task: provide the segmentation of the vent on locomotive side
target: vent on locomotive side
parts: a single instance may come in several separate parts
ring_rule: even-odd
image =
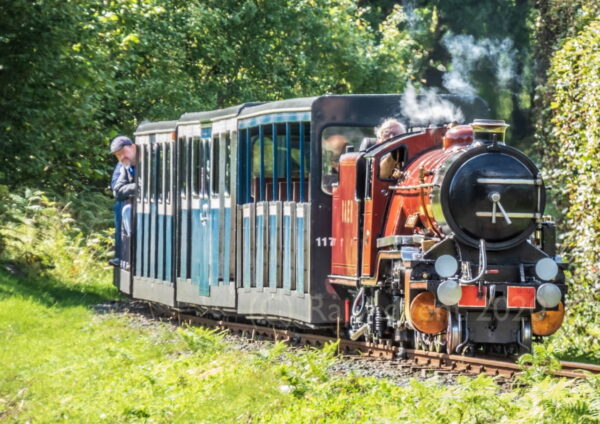
[[[502,120],[475,119],[471,125],[473,129],[474,142],[480,142],[485,144],[490,143],[498,143],[505,144],[505,137],[506,131],[509,125]]]

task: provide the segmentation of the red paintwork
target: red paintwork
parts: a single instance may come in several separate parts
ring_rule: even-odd
[[[359,223],[360,202],[356,197],[357,171],[355,162],[360,158],[360,153],[350,153],[341,157],[340,164],[339,186],[333,190],[332,217],[332,235],[334,242],[332,248],[332,263],[331,274],[358,277],[358,265]]]
[[[462,289],[462,295],[458,305],[462,307],[485,307],[487,304],[487,286],[482,287],[483,289],[483,296],[479,296],[479,290],[478,286],[474,285],[466,285],[461,287]]]
[[[344,302],[344,322],[345,324],[349,324],[350,322],[350,301],[349,299],[345,299]]]
[[[404,204],[407,199],[391,199],[391,207],[386,211],[386,207],[390,194],[389,187],[397,183],[379,179],[379,162],[387,153],[396,149],[401,145],[405,145],[408,149],[408,162],[429,149],[441,148],[442,138],[445,132],[445,127],[436,129],[430,129],[410,137],[400,139],[390,144],[375,156],[373,163],[373,174],[371,191],[372,195],[372,200],[365,200],[364,221],[362,252],[362,276],[372,276],[376,266],[377,251],[376,246],[376,240],[384,235],[402,234],[399,223],[403,223],[408,215],[404,211]]]
[[[472,142],[472,131],[469,126],[459,126],[453,128],[444,136],[444,140],[449,147],[445,149],[440,148],[426,152],[415,158],[404,170],[404,175],[394,193],[389,214],[390,219],[386,223],[384,236],[399,234],[413,234],[415,225],[408,225],[407,219],[412,216],[432,234],[439,235],[440,229],[434,219],[431,208],[431,199],[429,195],[433,189],[429,187],[416,189],[412,188],[400,188],[432,183],[439,167],[449,158],[464,149],[465,143]]]
[[[525,308],[534,309],[536,305],[535,294],[535,287],[509,286],[507,288],[507,308]]]

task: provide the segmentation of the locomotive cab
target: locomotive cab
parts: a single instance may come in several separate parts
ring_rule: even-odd
[[[332,279],[336,276],[350,276],[370,279],[373,275],[377,253],[377,240],[388,235],[413,235],[413,227],[406,219],[402,209],[395,203],[397,199],[390,195],[391,189],[397,182],[397,178],[382,178],[380,170],[382,159],[388,155],[396,156],[404,175],[406,165],[421,153],[436,146],[441,146],[444,129],[438,128],[402,135],[384,143],[372,147],[365,152],[353,152],[343,155],[340,159],[339,183],[333,193],[333,220],[332,237],[338,241],[332,250]],[[359,265],[359,244],[361,261]]]

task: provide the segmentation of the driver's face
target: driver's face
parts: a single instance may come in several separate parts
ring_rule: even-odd
[[[383,130],[381,136],[381,141],[384,141],[397,136],[401,135],[403,132],[402,128],[398,124],[394,124],[389,127]]]

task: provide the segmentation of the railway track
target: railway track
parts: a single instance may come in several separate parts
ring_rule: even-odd
[[[179,322],[227,331],[245,337],[267,339],[275,341],[283,341],[297,345],[306,345],[319,347],[329,342],[339,341],[340,352],[343,356],[388,360],[400,360],[398,365],[418,369],[427,369],[456,374],[467,374],[476,375],[482,373],[491,376],[496,376],[509,379],[515,376],[522,371],[522,366],[517,364],[512,360],[504,358],[491,358],[473,357],[411,349],[400,350],[397,346],[355,341],[317,334],[301,333],[294,331],[251,324],[209,319],[179,312],[167,311],[158,311],[163,315]],[[572,362],[560,361],[561,368],[553,373],[555,377],[574,378],[584,378],[589,374],[600,374],[600,365]]]

